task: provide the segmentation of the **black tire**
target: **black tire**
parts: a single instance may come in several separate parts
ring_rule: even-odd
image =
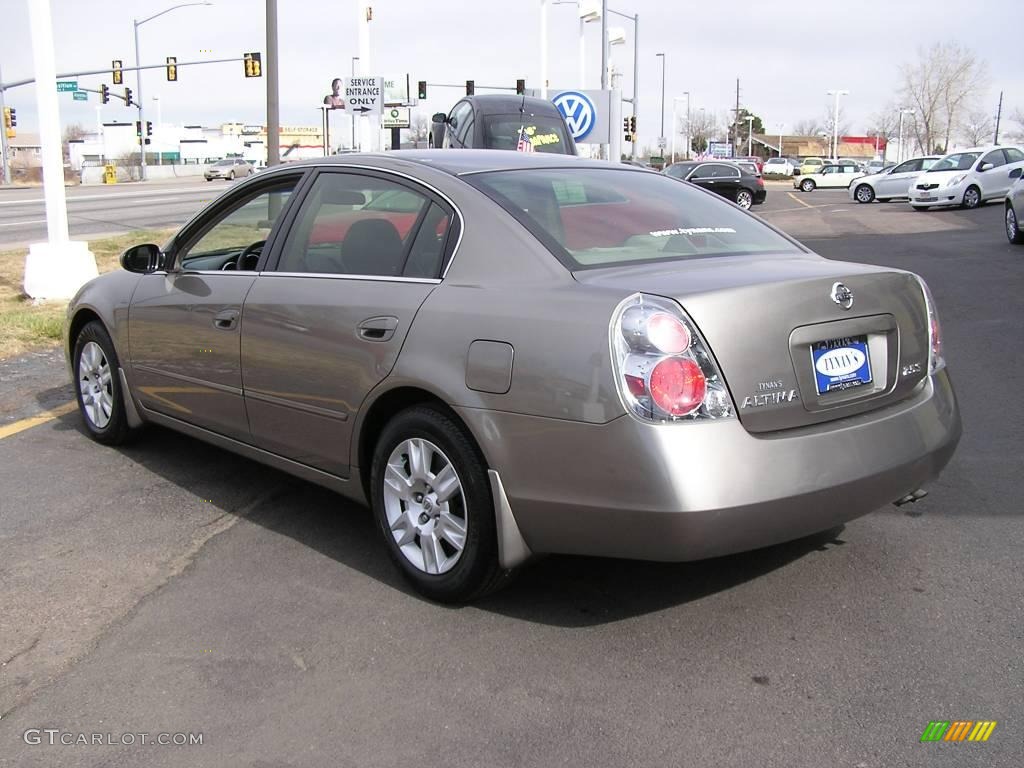
[[[978,208],[981,204],[981,193],[979,187],[972,185],[965,190],[961,205],[966,209],[973,209]]]
[[[868,184],[859,184],[854,191],[854,198],[859,203],[867,204],[873,202],[875,199],[875,194],[873,188]]]
[[[1015,211],[1008,202],[1005,207],[1005,229],[1009,242],[1013,244],[1024,244],[1024,231],[1021,230]]]
[[[754,203],[754,196],[752,192],[746,188],[740,187],[735,194],[734,201],[737,205],[745,210],[749,210]]]
[[[371,474],[371,499],[373,511],[390,557],[414,589],[427,598],[444,603],[463,603],[479,598],[498,587],[508,574],[499,567],[495,514],[486,464],[478,449],[462,427],[447,413],[429,406],[414,406],[397,414],[383,429],[374,450]],[[461,482],[466,524],[466,540],[459,559],[448,571],[438,574],[429,574],[414,565],[401,551],[388,523],[384,494],[385,474],[391,453],[404,441],[417,438],[426,439],[439,448],[450,461]]]
[[[233,169],[228,175],[227,179],[231,181],[235,180],[235,173]]]
[[[133,435],[134,430],[129,428],[125,411],[125,394],[122,389],[119,373],[119,364],[114,347],[109,335],[103,325],[96,320],[86,324],[79,333],[75,341],[73,361],[74,383],[79,410],[88,433],[93,440],[106,445],[117,445],[123,443]],[[101,350],[111,373],[108,391],[113,402],[108,422],[100,427],[87,413],[80,384],[83,349],[91,342],[97,344]]]
[[[814,190],[816,186],[815,182],[810,179],[804,179],[800,184],[801,191],[806,192],[810,192]]]

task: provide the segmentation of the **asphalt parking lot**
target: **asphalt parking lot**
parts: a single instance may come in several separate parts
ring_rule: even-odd
[[[1018,767],[1024,754],[1024,571],[1021,567],[1024,401],[1019,395],[1024,376],[1024,248],[1007,245],[1000,206],[916,213],[903,203],[856,205],[841,191],[792,192],[775,184],[756,213],[827,257],[912,269],[927,278],[939,306],[948,362],[962,407],[964,434],[957,454],[925,500],[905,508],[888,507],[823,535],[759,551],[700,563],[656,564],[560,556],[538,561],[505,590],[471,607],[443,608],[413,595],[392,570],[366,511],[310,485],[174,433],[151,428],[137,444],[114,450],[91,443],[65,405],[72,397],[59,351],[0,363],[0,576],[5,587],[0,622],[0,766],[379,766],[431,762],[455,766],[753,766],[887,768],[894,766]],[[919,743],[931,720],[998,720],[987,743]],[[62,734],[104,734],[101,745],[26,744],[25,729],[56,729]],[[141,733],[202,734],[202,745],[156,746],[139,742]]]

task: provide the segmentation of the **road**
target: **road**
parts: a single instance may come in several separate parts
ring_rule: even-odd
[[[75,238],[112,234],[138,229],[149,229],[179,226],[204,205],[222,192],[230,182],[206,182],[199,176],[168,182],[152,182],[111,186],[67,187],[67,205],[70,234]],[[20,247],[46,239],[46,214],[41,188],[0,189],[0,249]]]
[[[469,608],[441,608],[412,595],[388,564],[368,513],[323,490],[173,433],[151,428],[136,444],[112,451],[89,442],[73,412],[0,438],[0,487],[4,487],[0,558],[4,592],[0,627],[0,766],[390,766],[434,762],[454,766],[706,766],[812,768],[1019,767],[1024,749],[1024,667],[1021,434],[1024,425],[1024,330],[1018,306],[1024,289],[1024,249],[1006,244],[999,207],[914,214],[901,204],[852,206],[840,192],[797,194],[775,189],[757,213],[827,256],[910,269],[927,277],[941,311],[946,356],[960,398],[965,430],[958,452],[927,498],[907,508],[888,507],[826,534],[742,555],[689,564],[656,564],[554,556],[533,565],[505,590]],[[11,425],[71,399],[59,352],[45,352],[0,365],[0,424]],[[89,734],[202,733],[202,746],[97,745],[69,746],[25,743],[30,727]],[[988,743],[919,743],[930,720],[998,720]]]

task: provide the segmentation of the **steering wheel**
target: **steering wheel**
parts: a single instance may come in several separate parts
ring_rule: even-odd
[[[266,244],[264,239],[253,243],[246,247],[236,259],[235,270],[245,270],[250,271],[255,269],[258,263],[262,251],[262,247]]]

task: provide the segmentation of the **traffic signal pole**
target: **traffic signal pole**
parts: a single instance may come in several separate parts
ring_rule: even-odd
[[[5,185],[11,185],[11,179],[9,163],[7,133],[6,124],[0,131],[0,154],[2,154],[2,180]],[[3,114],[5,109],[5,90],[2,79],[2,73],[0,73],[0,114]]]
[[[145,124],[144,109],[144,98],[142,84],[139,45],[139,28],[140,24],[138,20],[133,20],[134,30],[134,42],[137,86],[136,84],[136,90],[138,97],[137,105],[139,110],[139,119]],[[147,177],[146,162],[146,147],[144,139],[140,143],[141,180],[145,182]]]
[[[267,152],[267,167],[280,164],[280,137],[279,92],[278,42],[277,19],[277,0],[266,0],[266,50],[267,56],[266,69]]]

